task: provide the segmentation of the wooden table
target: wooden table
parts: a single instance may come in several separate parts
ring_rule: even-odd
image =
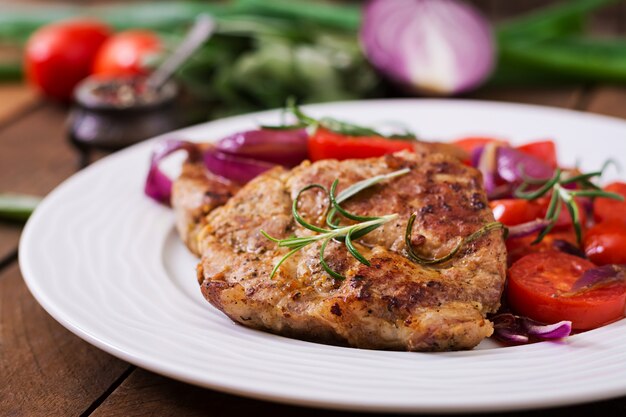
[[[0,416],[51,416],[87,415],[102,416],[203,415],[222,416],[279,415],[355,415],[347,413],[329,412],[281,405],[241,398],[195,387],[154,374],[120,360],[92,346],[75,336],[51,318],[37,303],[26,288],[19,269],[17,248],[22,225],[0,223]],[[66,109],[44,101],[22,85],[0,85],[0,190],[44,195],[77,170],[77,156],[65,140],[65,125]],[[575,109],[626,118],[626,89],[607,86],[581,86],[556,89],[506,89],[480,91],[473,98],[540,104]],[[626,397],[618,399],[573,407],[511,414],[518,416],[553,415],[557,416],[626,415]]]

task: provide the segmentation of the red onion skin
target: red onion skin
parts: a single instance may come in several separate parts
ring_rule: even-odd
[[[308,135],[304,128],[282,130],[284,129],[261,129],[239,132],[224,138],[217,143],[216,147],[218,151],[240,157],[273,163],[289,167],[293,167],[299,164],[308,157],[307,147]]]
[[[446,95],[472,90],[482,83],[490,74],[494,65],[495,50],[492,32],[486,19],[470,5],[453,0],[370,0],[365,7],[359,36],[363,50],[372,65],[393,81],[406,87],[411,90]]]

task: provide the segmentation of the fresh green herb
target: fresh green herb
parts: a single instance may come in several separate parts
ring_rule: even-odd
[[[270,240],[277,243],[279,247],[285,247],[291,249],[274,267],[270,277],[274,276],[280,266],[292,255],[310,244],[321,241],[320,254],[320,262],[325,271],[331,276],[339,281],[346,278],[333,270],[326,262],[324,256],[325,249],[330,241],[344,243],[349,253],[362,264],[370,266],[369,262],[358,250],[354,245],[354,241],[361,238],[384,224],[398,217],[398,214],[373,217],[369,216],[360,216],[346,211],[340,204],[362,191],[383,181],[407,174],[410,170],[407,168],[386,174],[380,175],[356,183],[347,188],[335,197],[335,192],[339,181],[335,180],[332,185],[330,191],[321,184],[311,184],[301,189],[294,200],[292,206],[292,213],[295,221],[303,227],[316,233],[316,235],[278,239],[269,235],[261,229],[261,234]],[[320,189],[328,195],[329,202],[326,220],[328,228],[318,227],[306,221],[298,211],[298,203],[302,193],[312,189]],[[337,214],[359,223],[341,227],[335,218]]]
[[[405,233],[405,245],[410,259],[422,265],[433,265],[447,262],[455,256],[461,248],[484,235],[493,230],[506,230],[503,224],[499,222],[488,223],[470,235],[465,238],[459,238],[459,240],[453,249],[447,254],[438,258],[427,258],[420,255],[414,250],[412,242],[412,235],[413,225],[417,216],[414,213],[409,219]]]
[[[624,201],[623,197],[616,193],[604,191],[590,180],[600,177],[607,165],[606,163],[601,170],[568,177],[561,169],[556,169],[551,179],[541,180],[530,178],[523,174],[524,181],[514,192],[515,197],[527,200],[533,200],[551,193],[550,200],[545,218],[549,223],[539,234],[532,244],[537,244],[550,232],[555,225],[560,215],[563,204],[569,212],[576,235],[577,243],[581,245],[582,235],[582,227],[579,207],[575,199],[576,197],[607,198]],[[567,188],[576,185],[573,189]],[[531,187],[535,188],[529,191]]]
[[[0,194],[0,219],[3,219],[17,221],[26,221],[32,213],[41,200],[40,198],[28,195],[6,194]]]

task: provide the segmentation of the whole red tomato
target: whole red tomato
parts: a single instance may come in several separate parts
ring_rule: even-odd
[[[107,25],[95,20],[80,19],[63,21],[43,26],[34,33],[27,42],[25,53],[25,70],[28,81],[38,89],[51,98],[63,101],[70,100],[75,85],[89,75],[97,52],[100,47],[110,35],[111,31]]]
[[[160,38],[153,32],[146,30],[131,30],[122,32],[116,34],[107,40],[99,51],[94,62],[93,69],[93,74],[108,75],[132,75],[145,74],[149,72],[146,64],[149,59],[159,54],[163,48]]]

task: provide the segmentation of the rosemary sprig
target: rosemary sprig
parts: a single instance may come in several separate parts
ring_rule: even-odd
[[[550,200],[545,218],[550,223],[542,229],[532,244],[537,244],[553,229],[560,215],[563,204],[567,208],[573,223],[578,245],[582,240],[582,228],[579,208],[575,197],[589,197],[593,198],[600,197],[624,201],[620,194],[604,191],[591,180],[601,176],[609,163],[605,163],[601,170],[567,177],[561,169],[556,169],[553,176],[547,180],[540,180],[527,177],[521,170],[524,181],[514,192],[515,197],[527,200],[533,200],[551,193]],[[577,185],[576,189],[568,189],[567,186]],[[526,191],[531,187],[535,187],[534,190]]]
[[[354,241],[361,238],[384,224],[397,218],[399,214],[393,214],[382,216],[360,216],[346,211],[340,204],[362,191],[382,181],[394,178],[408,173],[410,169],[407,168],[389,173],[376,176],[356,183],[347,188],[335,197],[335,192],[339,181],[335,180],[332,185],[330,191],[321,184],[311,184],[301,189],[294,200],[292,206],[292,214],[296,222],[303,227],[316,233],[310,236],[296,237],[291,237],[284,239],[278,239],[271,236],[261,229],[260,233],[265,237],[283,247],[291,249],[287,254],[282,257],[272,270],[270,278],[274,276],[281,265],[292,255],[310,244],[321,241],[320,254],[320,262],[324,270],[335,279],[342,280],[346,278],[334,270],[326,263],[324,255],[326,247],[331,240],[344,244],[351,255],[364,265],[370,266],[370,262],[362,255],[354,245]],[[328,228],[318,227],[306,221],[298,211],[298,204],[301,196],[305,191],[318,188],[327,194],[329,201],[326,218]],[[341,226],[336,218],[338,214],[358,223],[345,226]]]
[[[410,259],[422,265],[431,265],[443,263],[448,261],[454,257],[462,247],[468,244],[493,230],[506,230],[503,224],[499,222],[488,223],[470,235],[465,238],[460,238],[454,248],[447,254],[438,258],[427,258],[422,256],[415,252],[412,243],[412,235],[413,225],[416,218],[414,213],[409,219],[405,233],[405,246]]]

